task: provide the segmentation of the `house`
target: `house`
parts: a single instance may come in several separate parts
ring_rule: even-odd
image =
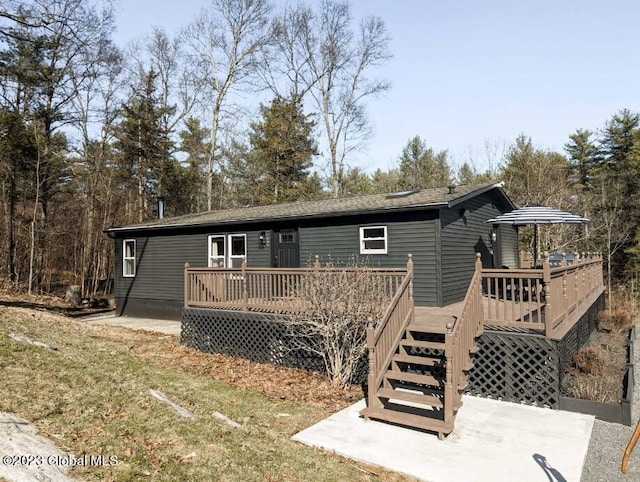
[[[385,313],[367,327],[367,407],[361,412],[363,416],[436,432],[441,438],[453,431],[455,416],[462,403],[462,392],[557,408],[562,407],[561,387],[565,368],[595,328],[604,300],[601,256],[586,253],[555,257],[552,264],[546,253],[541,264],[527,269],[519,266],[517,231],[512,225],[490,225],[487,221],[515,208],[499,184],[459,186],[207,212],[106,230],[115,241],[115,292],[118,314],[182,320],[181,342],[203,351],[225,353],[258,361],[321,370],[324,362],[296,350],[295,335],[286,329],[287,320],[307,307],[305,290],[309,279],[323,272],[319,260],[346,260],[356,255],[368,259],[373,274],[383,281],[374,288],[393,295]]]
[[[490,227],[485,220],[515,208],[499,184],[449,186],[439,188],[252,207],[228,209],[156,220],[136,225],[110,228],[105,231],[115,242],[115,295],[118,314],[180,320],[184,299],[184,266],[239,268],[244,259],[249,267],[295,268],[304,267],[317,255],[321,259],[346,260],[355,255],[366,258],[373,267],[404,267],[411,252],[415,268],[413,290],[416,305],[445,306],[463,299],[474,271],[475,253],[481,253],[483,266],[518,268],[517,229],[506,225]]]

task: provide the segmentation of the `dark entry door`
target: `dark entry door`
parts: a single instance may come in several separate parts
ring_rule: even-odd
[[[298,231],[295,229],[284,229],[277,231],[273,231],[272,248],[272,267],[285,268],[296,268],[300,267],[300,259],[299,248]]]

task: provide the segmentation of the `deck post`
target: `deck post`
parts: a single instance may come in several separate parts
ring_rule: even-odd
[[[413,272],[414,268],[413,267],[412,254],[410,253],[406,256],[408,256],[407,265],[407,273],[410,278],[409,293],[409,297],[412,301],[413,299]]]
[[[574,278],[575,290],[575,297],[576,303],[580,303],[582,301],[580,297],[581,290],[580,289],[580,274],[582,270],[580,267],[576,267],[575,270],[574,274],[575,280]],[[574,253],[574,265],[576,264],[576,260],[578,256],[578,252]]]
[[[373,324],[373,318],[369,317],[366,331],[368,351],[369,371],[368,377],[367,398],[367,404],[369,408],[379,408],[380,406],[379,400],[376,397],[378,387],[376,385],[377,372],[376,359],[375,336],[375,330]]]
[[[242,292],[243,302],[243,311],[248,311],[248,298],[247,283],[246,270],[247,264],[245,258],[243,258],[241,265]]]
[[[589,277],[590,273],[586,271],[588,270],[588,266],[586,266],[587,260],[587,253],[583,253],[582,255],[583,257],[583,261],[586,265],[582,267],[582,290],[583,298],[587,297],[586,296],[586,292],[587,286],[591,285]]]
[[[565,301],[565,305],[566,305],[568,297],[567,290],[567,271],[565,270],[563,274],[563,297]],[[562,253],[561,254],[561,261],[560,265],[563,269],[567,267],[566,257],[566,253],[564,252]]]
[[[315,255],[314,268],[314,273],[317,275],[321,266],[319,258],[320,258],[319,255]]]
[[[454,373],[453,369],[454,357],[456,362],[460,362],[454,354],[454,341],[452,333],[453,327],[453,323],[449,322],[446,326],[447,332],[445,335],[445,371],[444,404],[444,421],[445,425],[452,422],[454,414],[454,405],[458,401],[454,399],[454,390],[457,390],[458,380],[454,380]]]
[[[551,270],[549,260],[549,254],[546,250],[543,254],[543,290],[545,298],[545,334],[547,338],[552,337],[554,318],[552,309],[551,276]]]
[[[188,262],[184,264],[184,298],[183,303],[184,301],[184,307],[188,307],[189,295],[190,290],[189,289],[189,280],[188,269],[190,266]]]

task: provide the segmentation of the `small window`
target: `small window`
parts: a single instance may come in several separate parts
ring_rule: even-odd
[[[230,254],[229,259],[229,267],[234,268],[241,268],[242,262],[246,257],[246,235],[242,234],[237,234],[235,235],[229,235]]]
[[[123,240],[123,277],[135,277],[136,269],[136,240]]]
[[[387,226],[374,226],[370,227],[360,227],[360,254],[387,254]]]
[[[225,236],[209,236],[209,244],[208,267],[225,267]]]
[[[295,243],[295,233],[293,232],[280,232],[279,235],[279,243],[284,244],[288,244]]]

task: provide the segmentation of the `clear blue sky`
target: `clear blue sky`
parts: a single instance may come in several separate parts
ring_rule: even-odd
[[[392,83],[392,88],[384,98],[369,100],[368,109],[375,131],[367,153],[358,155],[355,163],[368,170],[393,168],[403,147],[412,136],[419,135],[435,150],[448,150],[456,163],[466,160],[470,151],[482,163],[485,139],[508,145],[521,133],[531,137],[537,146],[561,151],[569,135],[579,128],[597,130],[617,111],[623,108],[640,111],[640,37],[637,32],[640,24],[640,3],[636,0],[566,0],[483,0],[352,0],[355,19],[374,13],[384,19],[392,40],[390,48],[394,57],[378,74]],[[116,18],[117,26],[116,41],[121,44],[150,32],[153,25],[162,26],[171,34],[188,23],[208,1],[204,0],[181,0],[177,2],[159,2],[155,0],[120,0]]]

